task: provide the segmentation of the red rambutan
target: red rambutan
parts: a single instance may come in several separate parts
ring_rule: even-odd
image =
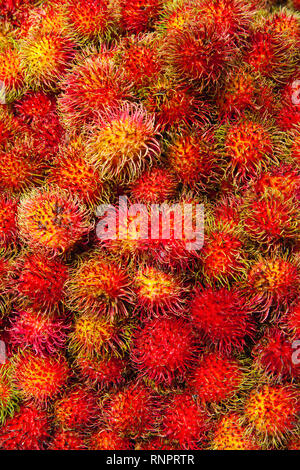
[[[149,204],[162,203],[174,197],[176,193],[178,182],[173,172],[166,168],[157,167],[143,172],[139,178],[130,185],[130,196],[135,202]]]
[[[90,450],[119,450],[123,450],[127,451],[132,449],[132,444],[129,438],[120,436],[115,430],[110,430],[102,429],[94,433],[90,437],[89,442],[89,446]]]
[[[113,356],[103,358],[99,357],[91,357],[86,354],[81,354],[76,357],[76,365],[79,371],[80,377],[90,386],[102,388],[113,386],[117,386],[124,382],[124,380],[127,368],[127,362],[125,359]]]
[[[10,246],[16,246],[18,239],[18,230],[16,222],[18,200],[2,195],[0,198],[0,246],[6,248]]]
[[[132,34],[137,34],[152,29],[155,23],[162,8],[163,0],[118,0],[119,6],[119,21],[122,28],[125,31]]]
[[[86,427],[91,426],[97,417],[98,412],[98,408],[96,396],[92,391],[77,387],[70,389],[60,398],[54,403],[54,420],[63,430],[74,430],[79,429],[82,427]]]
[[[80,433],[68,430],[63,430],[59,429],[59,430],[55,432],[48,448],[48,450],[87,450],[87,445],[84,438],[82,437]]]

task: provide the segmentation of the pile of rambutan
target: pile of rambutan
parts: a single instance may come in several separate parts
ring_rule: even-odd
[[[300,449],[300,319],[300,0],[0,0],[0,450],[267,450]]]

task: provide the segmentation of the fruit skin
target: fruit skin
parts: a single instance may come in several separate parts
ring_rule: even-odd
[[[103,50],[101,54],[92,54],[79,60],[74,65],[64,79],[62,83],[62,92],[58,100],[58,106],[61,113],[63,122],[68,129],[72,131],[81,129],[83,123],[90,123],[100,113],[104,112],[110,107],[119,105],[121,102],[131,98],[131,94],[132,85],[125,79],[124,74],[114,63],[111,57],[112,52]]]
[[[59,349],[65,348],[70,326],[56,311],[53,315],[49,316],[42,311],[37,311],[31,308],[24,308],[24,310],[19,310],[13,314],[8,331],[11,344],[14,348],[20,347],[23,351],[28,348],[33,350],[36,355],[54,354],[57,353]]]
[[[3,51],[0,51],[0,81],[4,83],[5,89],[5,102],[8,103],[14,101],[22,92],[24,88],[25,84],[25,72],[23,68],[19,50],[18,49],[8,45]]]
[[[108,430],[113,431],[120,436],[133,438],[140,437],[146,437],[150,433],[155,431],[157,418],[160,410],[157,401],[151,390],[138,383],[134,382],[128,385],[124,388],[103,398],[103,421]]]
[[[178,183],[176,178],[172,171],[168,169],[158,167],[144,171],[138,179],[131,184],[130,189],[130,198],[135,202],[147,204],[162,203],[173,198],[175,196]]]
[[[229,399],[238,393],[245,379],[244,373],[245,371],[241,364],[235,358],[231,357],[228,358],[216,352],[205,352],[196,364],[187,380],[187,387],[192,390],[198,403],[204,405],[210,403],[214,405]]]
[[[16,261],[11,274],[10,287],[10,291],[17,299],[19,304],[23,305],[28,303],[39,310],[50,311],[56,308],[62,301],[64,297],[64,285],[68,277],[68,268],[65,263],[58,259],[50,259],[42,254],[28,251],[22,253]]]
[[[77,432],[67,430],[67,431],[59,429],[55,432],[48,448],[48,450],[87,450],[87,445],[84,438]]]
[[[147,2],[139,0],[118,0],[119,10],[119,21],[122,29],[127,32],[137,34],[146,31],[151,28],[156,20],[157,20],[163,4],[162,0],[147,0]]]
[[[98,409],[96,395],[91,391],[78,387],[74,387],[70,389],[60,398],[54,403],[54,420],[63,430],[80,430],[80,428],[92,426],[97,417]]]
[[[254,347],[252,351],[252,355],[255,361],[266,373],[280,382],[286,382],[290,380],[297,380],[300,375],[300,369],[299,365],[293,363],[293,355],[292,338],[287,337],[279,328],[274,327],[264,332],[264,335]]]
[[[79,312],[104,312],[108,317],[112,319],[116,316],[128,316],[127,304],[132,303],[132,291],[131,286],[132,282],[129,278],[127,270],[108,256],[101,250],[96,250],[79,259],[78,263],[71,272],[69,280],[66,284],[67,305],[72,309]]]
[[[141,441],[135,444],[135,450],[179,450],[180,448],[178,444],[168,440],[169,439],[165,439],[158,437],[153,437],[146,441]]]
[[[229,413],[219,420],[216,426],[214,434],[212,438],[211,446],[212,450],[259,450],[260,446],[256,442],[253,436],[246,434],[246,429],[241,426],[242,419],[238,414],[234,413]]]
[[[116,431],[112,430],[100,429],[100,431],[95,432],[90,436],[89,445],[89,449],[92,450],[132,450],[132,442],[128,438],[120,436]]]
[[[295,299],[299,285],[299,275],[298,268],[295,262],[283,255],[274,253],[275,255],[264,258],[260,256],[258,260],[253,263],[248,272],[245,287],[246,294],[251,298],[253,303],[261,314],[261,320],[263,321],[267,318],[272,306],[272,315],[276,315],[280,311],[288,311],[293,300]]]
[[[74,58],[75,52],[74,46],[70,40],[55,32],[41,33],[30,35],[21,42],[21,50],[20,54],[25,75],[25,80],[32,88],[37,89],[42,88],[55,90],[61,77],[66,71],[69,63]]]
[[[98,356],[109,356],[111,352],[112,352],[120,356],[128,349],[131,339],[131,327],[130,323],[113,323],[106,319],[102,310],[102,315],[88,312],[81,315],[75,320],[74,331],[70,336],[69,349],[71,353],[82,355],[85,355],[89,358],[94,358]]]
[[[162,422],[162,428],[164,436],[179,443],[180,448],[191,450],[199,449],[199,441],[203,440],[208,429],[209,423],[209,418],[206,410],[196,404],[192,396],[187,392],[181,393],[183,394],[173,395],[166,407]]]
[[[182,282],[179,277],[168,272],[149,266],[140,267],[134,276],[134,284],[137,301],[137,310],[150,315],[158,316],[172,314],[179,316],[183,314],[184,306],[184,295],[186,295],[186,290]]]
[[[87,385],[99,389],[116,387],[117,388],[124,383],[127,370],[127,362],[125,359],[114,356],[108,357],[91,357],[87,354],[79,354],[75,360],[75,364],[78,369],[80,377],[84,380]]]
[[[191,325],[181,318],[174,318],[166,319],[159,318],[146,321],[136,332],[133,339],[133,345],[130,356],[133,365],[140,377],[144,377],[147,380],[153,381],[157,385],[171,385],[175,379],[182,380],[190,366],[193,364],[197,350],[194,336]]]
[[[50,435],[50,427],[49,418],[46,411],[38,408],[31,404],[23,404],[18,412],[3,425],[0,429],[0,448],[4,450],[44,450]]]
[[[85,235],[93,228],[91,221],[91,214],[78,198],[69,194],[65,191],[53,186],[33,189],[30,193],[23,195],[20,201],[18,216],[18,222],[21,238],[33,249],[41,250],[54,255],[61,254],[69,250]]]
[[[24,399],[32,399],[38,404],[45,404],[50,400],[55,398],[67,381],[69,374],[69,368],[66,360],[64,356],[59,354],[49,357],[38,356],[29,351],[27,352],[20,352],[14,359],[14,369],[13,378],[17,388]]]
[[[95,165],[99,172],[100,177],[104,180],[114,180],[120,182],[131,182],[135,177],[140,175],[143,169],[159,156],[160,152],[160,146],[157,138],[158,130],[154,120],[154,116],[148,114],[142,105],[125,103],[116,108],[112,108],[101,114],[98,119],[89,129],[89,136],[87,142],[87,157],[89,161]]]
[[[0,367],[0,425],[4,424],[6,419],[13,416],[18,403],[18,394],[11,377],[11,369],[9,364],[1,364]]]
[[[276,446],[280,444],[286,436],[294,430],[297,423],[297,417],[299,410],[299,402],[296,390],[291,386],[265,384],[252,391],[245,403],[244,412],[248,425],[249,430],[253,430],[261,440],[262,444],[267,447],[271,445]]]
[[[224,287],[218,288],[209,287],[205,288],[196,288],[195,293],[191,302],[191,322],[206,342],[222,353],[229,354],[234,351],[241,352],[244,348],[246,344],[246,339],[253,339],[255,331],[255,323],[252,314],[253,309],[241,292],[237,289],[228,289]]]
[[[10,247],[16,247],[18,240],[18,230],[16,220],[18,200],[10,196],[2,195],[0,198],[0,247],[7,249]]]
[[[288,328],[295,336],[299,336],[300,334],[300,304],[296,302],[291,308],[289,312],[283,317],[283,321],[284,321]]]

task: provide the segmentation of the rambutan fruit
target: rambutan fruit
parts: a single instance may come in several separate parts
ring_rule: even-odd
[[[74,331],[70,336],[69,348],[72,353],[81,355],[85,355],[89,357],[101,356],[112,352],[117,355],[121,355],[128,349],[131,339],[131,327],[129,323],[123,324],[118,324],[112,323],[103,317],[96,314],[89,313],[85,313],[75,320]]]
[[[284,319],[288,328],[296,337],[300,337],[300,303],[296,302],[291,308],[287,315]]]
[[[197,352],[197,347],[191,325],[186,321],[180,318],[156,318],[158,319],[149,320],[136,331],[133,338],[133,343],[130,355],[133,366],[138,372],[139,376],[151,381],[155,384],[170,385],[174,382],[175,378],[182,381],[191,366]]]
[[[35,92],[29,92],[24,95],[21,100],[14,103],[14,106],[17,114],[25,123],[30,123],[36,119],[44,118],[50,113],[55,111],[55,103],[51,95],[49,95],[41,91]]]
[[[195,132],[184,132],[180,135],[177,134],[168,147],[166,154],[170,167],[177,177],[179,181],[193,188],[199,189],[203,191],[216,184],[221,175],[221,168],[222,164],[216,152],[215,144],[213,135],[196,130]]]
[[[300,438],[296,436],[294,436],[287,442],[286,447],[289,450],[299,450],[300,448]],[[299,5],[299,10],[300,8],[300,3]]]
[[[294,42],[299,44],[300,38],[300,24],[299,15],[294,13],[287,9],[282,9],[275,12],[267,17],[263,25],[263,30],[269,33],[278,35],[284,39],[289,41]]]
[[[209,426],[209,419],[207,411],[202,407],[197,405],[192,396],[187,391],[181,394],[173,395],[166,407],[163,417],[161,433],[164,437],[178,442],[181,448],[190,450],[199,449],[199,444],[204,438]]]
[[[55,186],[51,186],[33,190],[29,193],[22,196],[19,207],[18,216],[18,222],[21,238],[32,248],[37,248],[53,254],[60,254],[72,248],[83,236],[87,235],[92,228],[90,217],[90,213],[77,197],[71,195]]]
[[[65,394],[54,403],[54,420],[63,430],[76,430],[81,428],[90,426],[94,423],[98,413],[98,407],[95,393],[90,390],[86,390],[77,386],[67,390]]]
[[[128,438],[133,438],[146,436],[155,431],[157,417],[159,410],[158,403],[151,390],[138,383],[134,382],[127,385],[127,387],[107,396],[103,396],[103,406],[102,411],[104,423],[108,429]]]
[[[293,351],[292,342],[278,327],[274,327],[263,333],[265,334],[254,347],[252,351],[252,355],[256,364],[265,372],[280,381],[284,380],[285,381],[292,379],[297,379],[300,375],[300,369],[299,365],[293,363]]]
[[[26,82],[34,89],[42,88],[49,89],[56,89],[59,80],[66,71],[70,61],[74,58],[75,50],[73,45],[70,40],[55,32],[38,33],[24,39],[21,43],[21,50],[20,54],[25,74]]]
[[[146,2],[143,0],[118,0],[119,14],[119,22],[122,29],[127,33],[136,34],[147,31],[152,29],[154,25],[157,20],[162,8],[163,2],[162,0],[147,0]]]
[[[257,389],[252,390],[245,403],[244,409],[245,419],[247,421],[249,429],[255,432],[265,446],[272,445],[277,445],[281,443],[285,436],[293,431],[296,425],[299,411],[299,404],[296,390],[292,386],[276,385],[272,385],[266,384]]]
[[[259,195],[253,192],[249,195],[244,202],[241,216],[244,229],[247,236],[256,243],[260,243],[260,250],[264,245],[266,250],[269,250],[271,245],[278,245],[290,241],[297,240],[299,233],[299,209],[295,203],[295,200],[283,194],[278,194],[278,191],[270,189]]]
[[[45,315],[45,313],[31,308],[25,308],[22,310],[18,310],[12,318],[8,329],[7,329],[12,347],[21,347],[22,349],[29,348],[33,350],[35,354],[40,355],[57,353],[59,349],[61,349],[65,347],[70,326],[66,324],[65,320],[56,313],[51,316]]]
[[[97,167],[100,177],[105,179],[130,182],[138,176],[147,164],[151,163],[152,159],[158,157],[160,153],[160,147],[157,137],[158,131],[154,121],[154,117],[147,113],[142,105],[125,103],[121,106],[117,107],[99,115],[99,119],[94,124],[90,126],[86,149],[88,159]]]
[[[135,90],[142,96],[146,95],[149,86],[153,83],[155,83],[162,69],[162,62],[158,52],[158,38],[152,34],[146,34],[141,36],[135,37],[133,36],[127,37],[120,43],[120,57],[119,61],[126,76],[129,81],[134,84]]]
[[[0,149],[4,149],[11,145],[16,137],[21,134],[24,134],[25,129],[21,120],[11,112],[6,105],[2,104],[0,107]]]
[[[85,157],[85,147],[82,139],[78,137],[63,147],[53,162],[53,166],[49,171],[47,178],[47,182],[67,191],[75,196],[80,197],[87,205],[92,205],[101,200],[104,190],[104,186],[99,178],[99,174],[95,167],[88,162]]]
[[[156,121],[162,130],[175,126],[183,124],[187,126],[193,125],[196,123],[207,123],[209,116],[209,109],[208,104],[201,100],[192,88],[185,83],[180,84],[175,80],[168,77],[159,77],[156,83],[150,85],[148,93],[144,101],[145,108],[156,115]]]
[[[198,9],[200,2],[194,2],[183,0],[173,2],[164,2],[162,11],[159,19],[155,26],[158,31],[162,34],[163,40],[165,37],[169,37],[184,29],[187,24],[189,24],[197,18]]]
[[[282,195],[285,198],[289,199],[294,199],[298,197],[300,177],[298,170],[293,165],[287,164],[280,164],[282,165],[270,168],[270,170],[261,174],[257,180],[253,182],[253,186],[254,190],[258,196],[262,195],[266,192],[271,190],[276,194]]]
[[[178,184],[177,178],[172,171],[167,168],[156,167],[149,170],[144,171],[138,179],[131,184],[130,189],[130,195],[132,200],[139,203],[150,204],[158,204],[174,198]]]
[[[44,450],[50,435],[50,422],[46,411],[38,408],[31,404],[23,404],[18,412],[5,423],[0,429],[0,448],[3,450]]]
[[[15,99],[20,95],[24,88],[25,84],[25,72],[23,67],[19,50],[11,46],[7,46],[3,51],[0,51],[0,77],[1,85],[5,84],[4,85],[5,89],[0,92],[5,94],[1,97],[5,99],[5,103],[9,103]]]
[[[283,36],[269,32],[257,30],[252,34],[243,58],[244,63],[249,65],[254,72],[259,72],[264,77],[270,78],[278,82],[287,80],[290,74],[295,70],[296,64],[296,46],[284,40]]]
[[[182,31],[178,31],[174,34],[167,38],[162,52],[168,65],[172,68],[173,73],[177,76],[179,80],[190,83],[200,89],[206,84],[216,83],[219,79],[224,69],[233,56],[234,48],[232,39],[225,33],[221,33],[214,27],[207,26],[200,21],[195,24],[188,24]]]
[[[70,308],[80,312],[106,312],[111,319],[116,315],[127,316],[127,309],[126,304],[132,303],[132,298],[131,283],[127,271],[116,262],[104,256],[104,252],[100,251],[95,251],[90,255],[80,260],[77,267],[75,267],[71,273],[70,278],[66,286],[67,299]]]
[[[30,303],[39,309],[48,311],[56,307],[64,299],[64,292],[63,288],[68,276],[68,266],[58,259],[51,259],[39,253],[32,253],[28,252],[18,258],[12,274],[11,290],[15,297],[22,303]]]
[[[295,9],[296,10],[300,10],[300,0],[291,0],[292,5]]]
[[[111,3],[107,0],[91,0],[78,2],[77,0],[68,0],[64,3],[65,13],[71,28],[71,33],[74,33],[80,40],[85,42],[94,40],[99,41],[103,39],[109,39],[111,36],[115,27],[115,15]]]
[[[89,443],[89,449],[92,450],[127,450],[132,450],[132,442],[128,438],[120,436],[115,430],[100,429],[100,431],[95,432],[90,436]]]
[[[251,296],[251,301],[262,314],[262,321],[267,317],[271,308],[275,314],[280,310],[288,311],[293,300],[296,298],[299,287],[299,274],[297,266],[294,262],[283,255],[273,255],[266,258],[259,258],[250,268],[247,275],[246,286],[246,293]]]
[[[209,227],[203,247],[200,254],[201,262],[201,270],[207,282],[211,284],[218,283],[222,285],[228,285],[230,281],[240,277],[244,273],[247,261],[247,256],[245,252],[245,246],[244,239],[236,225],[233,229],[226,221],[223,225],[221,221],[217,225]]]
[[[80,129],[83,124],[90,122],[100,113],[104,112],[110,107],[119,105],[121,102],[130,98],[132,85],[125,79],[123,71],[115,65],[113,61],[109,56],[109,52],[103,52],[98,54],[93,54],[84,58],[73,66],[62,82],[62,92],[58,99],[58,105],[62,115],[62,119],[66,126],[72,130],[76,129]]]
[[[141,266],[134,275],[134,285],[137,298],[137,308],[143,312],[144,311],[151,315],[153,314],[157,316],[170,314],[179,315],[183,315],[184,303],[184,295],[186,290],[181,279],[175,275],[152,266]]]
[[[22,148],[17,142],[16,144],[11,146],[5,151],[0,151],[0,156],[2,163],[0,170],[0,187],[1,191],[12,194],[17,194],[36,185],[42,184],[43,176],[44,166],[38,162],[32,160],[28,154],[29,148],[26,144]]]
[[[4,247],[5,249],[16,246],[18,241],[18,230],[16,221],[18,201],[19,200],[3,195],[0,198],[0,247]]]
[[[64,356],[59,354],[48,357],[44,357],[33,354],[30,350],[27,352],[20,352],[14,359],[14,368],[13,379],[21,395],[26,399],[32,399],[39,404],[47,403],[50,400],[55,398],[67,381],[69,376],[69,368],[66,360]]]
[[[227,357],[215,352],[205,352],[200,358],[198,362],[193,369],[187,381],[187,387],[191,390],[196,397],[196,401],[203,405],[210,403],[213,404],[218,404],[223,401],[232,398],[239,390],[244,380],[244,371],[240,362],[232,357]]]
[[[109,357],[91,357],[87,354],[81,354],[76,357],[75,363],[81,377],[89,386],[103,388],[107,388],[113,386],[119,386],[124,381],[127,370],[127,362],[125,359],[112,355]]]
[[[227,174],[232,176],[237,182],[242,182],[249,178],[256,176],[261,169],[266,169],[269,163],[276,160],[274,154],[274,144],[271,130],[265,125],[261,124],[255,120],[244,117],[237,121],[220,128],[217,134],[220,140],[220,148],[227,162]]]
[[[244,349],[247,339],[253,339],[255,327],[250,306],[240,292],[236,289],[229,290],[223,287],[218,289],[210,287],[204,289],[198,288],[196,291],[191,303],[191,319],[194,326],[200,333],[204,339],[222,353],[230,354],[232,351],[240,352]]]
[[[48,448],[48,450],[87,450],[87,445],[83,437],[80,433],[73,431],[60,429],[55,432]]]
[[[0,367],[0,426],[4,423],[7,417],[12,417],[15,411],[18,401],[18,394],[13,383],[11,375],[11,367],[7,364],[1,364]],[[1,432],[1,427],[0,428],[0,434]]]
[[[298,164],[296,165],[300,165],[300,133],[297,135],[296,135],[294,140],[292,144],[291,155],[292,159]]]
[[[241,418],[238,414],[234,413],[229,413],[222,417],[217,424],[212,439],[211,446],[212,450],[259,450],[260,446],[256,442],[252,435],[247,435],[246,429],[241,425]]]

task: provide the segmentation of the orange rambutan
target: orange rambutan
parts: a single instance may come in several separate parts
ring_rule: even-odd
[[[199,332],[204,339],[222,353],[229,354],[234,351],[239,352],[243,351],[247,340],[252,340],[255,332],[255,325],[253,320],[251,307],[241,293],[236,289],[228,289],[223,287],[218,289],[209,287],[205,289],[201,288],[196,289],[195,294],[191,302],[191,319],[194,326]]]
[[[162,435],[166,438],[179,443],[180,448],[191,450],[198,449],[200,442],[204,440],[205,434],[209,428],[209,417],[207,411],[202,407],[196,404],[192,395],[187,392],[181,394],[173,395],[169,400],[164,411],[162,423]]]
[[[259,450],[260,448],[253,435],[248,435],[246,430],[241,423],[242,419],[238,414],[234,413],[229,413],[222,417],[218,422],[212,438],[211,446],[212,450]]]
[[[104,358],[100,357],[92,357],[87,354],[81,354],[76,357],[75,362],[77,368],[80,376],[89,386],[103,388],[114,386],[119,386],[124,381],[127,370],[127,361],[124,359],[113,355]]]
[[[66,76],[62,83],[62,92],[58,99],[58,104],[62,117],[63,122],[70,130],[80,129],[83,124],[91,122],[100,113],[104,112],[110,107],[117,105],[131,97],[131,92],[132,84],[125,79],[123,71],[115,65],[111,57],[111,51],[104,51],[84,57],[74,65]]]
[[[25,84],[25,73],[24,68],[22,64],[21,58],[20,51],[12,46],[8,46],[2,51],[0,51],[0,72],[1,94],[1,98],[7,103],[14,100],[21,93],[24,88]]]
[[[82,427],[89,427],[97,420],[98,408],[96,396],[93,391],[84,389],[77,386],[66,391],[62,397],[55,401],[54,405],[54,420],[63,430],[76,430]]]
[[[252,355],[256,364],[265,372],[280,381],[286,381],[291,379],[295,380],[300,377],[300,366],[293,363],[293,351],[292,342],[278,327],[274,327],[264,332],[264,335],[254,347],[252,351]]]
[[[83,436],[79,433],[74,431],[60,429],[55,432],[48,448],[48,450],[87,450],[87,445]]]
[[[299,287],[299,274],[297,265],[290,259],[283,255],[273,255],[265,258],[261,257],[253,263],[248,272],[246,283],[246,293],[251,297],[251,301],[262,314],[262,321],[267,317],[271,309],[276,314],[279,310],[288,311],[291,305],[292,301],[296,298]]]
[[[89,446],[90,450],[106,451],[109,450],[123,450],[127,451],[132,449],[132,442],[128,438],[120,436],[115,430],[100,429],[91,435],[89,441]]]
[[[31,404],[23,404],[18,412],[5,423],[5,425],[0,428],[0,448],[4,450],[44,450],[50,435],[50,422],[46,411],[38,408]]]
[[[101,200],[104,190],[104,186],[100,180],[98,170],[86,160],[85,155],[86,151],[84,143],[81,137],[79,137],[72,140],[66,145],[62,147],[59,153],[53,162],[53,165],[49,171],[47,178],[47,182],[67,191],[75,196],[77,196],[87,204],[92,205]]]
[[[196,364],[187,380],[187,386],[193,393],[198,403],[205,405],[209,403],[214,404],[218,404],[223,401],[230,399],[236,394],[237,394],[244,380],[244,370],[241,363],[233,357],[227,357],[217,352],[204,352]]]
[[[17,259],[12,271],[10,285],[13,295],[23,304],[28,302],[39,309],[48,311],[58,306],[64,298],[64,292],[63,288],[68,276],[68,266],[58,259],[50,259],[43,254],[27,252],[23,254]]]
[[[296,390],[292,386],[274,385],[266,384],[257,389],[253,389],[246,401],[244,409],[245,419],[250,429],[255,432],[262,441],[264,446],[280,444],[286,435],[292,433],[296,426],[299,410],[299,404]]]
[[[171,314],[178,315],[182,315],[184,307],[184,295],[186,291],[182,281],[178,276],[152,266],[141,266],[134,275],[134,284],[133,284],[137,298],[137,309],[152,315],[158,316]]]
[[[117,323],[119,324],[113,323],[103,317],[96,314],[89,313],[85,313],[75,320],[74,330],[70,336],[69,349],[71,353],[78,355],[83,355],[89,358],[106,355],[110,357],[110,352],[120,356],[128,349],[131,341],[131,326],[129,323],[123,324]]]
[[[128,384],[126,388],[121,389],[109,395],[103,397],[102,410],[104,423],[108,430],[113,431],[119,435],[129,438],[133,438],[147,436],[156,429],[156,422],[159,410],[157,401],[152,391],[139,383],[134,382]]]
[[[147,0],[146,2],[143,0],[118,0],[119,14],[119,22],[121,27],[124,31],[132,34],[136,34],[147,31],[152,29],[162,9],[163,1],[161,0]]]
[[[39,404],[43,404],[56,397],[66,383],[68,379],[70,371],[66,360],[64,356],[59,354],[48,357],[44,357],[36,355],[30,351],[24,352],[20,352],[14,359],[14,370],[13,379],[21,395],[25,399],[32,399]]]
[[[20,55],[25,75],[26,82],[34,89],[42,88],[49,89],[56,89],[58,82],[66,71],[70,61],[75,57],[75,49],[70,40],[55,32],[51,31],[46,33],[38,32],[25,38],[21,43],[21,50]]]
[[[93,227],[90,220],[90,213],[78,198],[55,186],[51,186],[33,190],[29,193],[22,196],[19,207],[18,216],[18,222],[21,238],[32,248],[37,248],[48,253],[56,254],[60,254],[70,249],[90,231]]]
[[[174,198],[177,189],[178,183],[177,179],[173,172],[167,168],[155,167],[148,170],[144,171],[138,179],[131,184],[130,189],[130,195],[134,202],[149,204],[161,203]]]
[[[12,347],[16,348],[19,347],[23,350],[27,348],[32,349],[35,354],[40,355],[57,353],[59,349],[61,349],[65,347],[70,326],[65,321],[65,320],[56,313],[54,315],[48,316],[43,312],[35,310],[31,308],[25,308],[22,310],[17,310],[12,318],[9,326],[7,330]]]
[[[104,256],[104,252],[96,250],[90,255],[79,260],[78,266],[73,269],[66,287],[68,305],[73,309],[80,312],[99,312],[106,313],[111,319],[116,315],[127,316],[127,305],[132,303],[131,281],[128,276],[126,269],[107,257]]]
[[[237,182],[242,182],[257,175],[261,169],[266,169],[270,162],[275,161],[273,136],[271,130],[265,125],[259,123],[252,119],[244,117],[237,121],[220,128],[217,134],[220,140],[220,148],[227,162],[227,174],[232,176]]]
[[[108,0],[86,0],[78,2],[77,0],[68,0],[64,2],[65,14],[71,29],[71,34],[74,33],[80,40],[85,41],[101,40],[110,38],[115,28],[115,14],[113,10],[112,5]]]
[[[195,339],[191,324],[180,318],[157,318],[145,322],[135,333],[133,339],[133,345],[130,354],[131,360],[140,377],[144,377],[146,381],[152,381],[156,385],[171,385],[175,379],[182,380],[193,363],[198,349]]]
[[[206,191],[212,186],[216,185],[219,178],[220,180],[222,163],[216,152],[215,144],[213,134],[197,130],[194,132],[185,132],[175,137],[168,147],[166,154],[170,167],[177,177],[179,181],[191,187]]]
[[[125,103],[121,106],[114,108],[102,113],[89,129],[89,134],[86,147],[87,157],[98,169],[100,177],[106,180],[112,180],[131,182],[135,177],[140,175],[141,171],[156,158],[160,155],[160,146],[157,138],[158,134],[158,129],[155,123],[154,116],[148,114],[142,105]]]

